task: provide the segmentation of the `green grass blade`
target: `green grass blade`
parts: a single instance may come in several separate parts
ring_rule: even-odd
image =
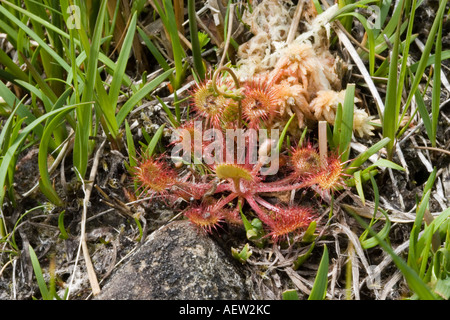
[[[390,168],[401,171],[405,171],[405,169],[401,166],[391,161],[384,159],[379,159],[373,164],[368,168],[364,170],[367,171],[376,167],[383,167]]]
[[[362,15],[358,13],[354,12],[349,12],[351,13],[342,14],[341,16],[345,17],[346,16],[353,16],[359,20],[363,26],[367,35],[369,54],[368,52],[369,58],[369,73],[373,76],[375,68],[375,38],[372,26],[369,25],[366,18]]]
[[[131,130],[127,121],[125,121],[125,128],[127,144],[127,149],[128,153],[129,161],[130,166],[133,167],[137,165],[136,158],[137,160],[135,145],[134,146],[133,136],[131,132]]]
[[[399,112],[397,109],[397,97],[398,75],[397,71],[398,65],[398,56],[400,44],[400,38],[401,18],[398,22],[395,34],[395,39],[393,44],[393,48],[389,56],[390,62],[388,79],[386,93],[385,108],[382,120],[382,127],[383,137],[389,138],[390,140],[386,147],[388,155],[388,159],[392,159],[393,155],[395,139],[395,135],[397,131],[397,127]],[[404,2],[403,1],[397,5],[403,8]]]
[[[39,289],[41,293],[43,300],[52,300],[52,295],[51,297],[50,292],[45,282],[40,264],[33,248],[32,248],[30,244],[28,248],[32,265],[38,284]]]
[[[133,43],[134,38],[136,29],[137,17],[136,11],[132,17],[125,37],[123,42],[119,56],[117,60],[115,69],[114,70],[114,74],[109,91],[109,95],[112,112],[114,117],[115,113],[115,109],[123,80],[123,78]]]
[[[119,127],[123,122],[131,110],[148,94],[152,91],[174,71],[171,69],[166,71],[148,83],[134,94],[121,108],[119,112],[117,113],[116,118],[117,123]]]
[[[17,110],[16,112],[18,116],[25,119],[25,123],[29,124],[33,122],[36,118],[22,102],[17,99],[17,98],[8,88],[1,80],[0,82],[0,95],[11,109],[14,109],[17,105]],[[38,124],[33,131],[36,136],[41,137],[43,132],[43,126]]]
[[[390,139],[388,138],[384,138],[359,155],[350,163],[346,172],[348,174],[352,174],[365,162],[373,155],[375,154],[384,147],[386,146]]]
[[[387,214],[383,211],[383,215],[384,214],[386,218],[386,222],[384,226],[377,235],[377,237],[372,237],[368,239],[361,241],[361,244],[362,248],[366,250],[374,247],[378,245],[379,245],[378,239],[382,239],[383,240],[387,238],[389,234],[391,226],[391,222]]]
[[[436,139],[438,122],[439,112],[441,93],[441,63],[442,41],[442,29],[444,25],[440,24],[436,40],[435,59],[433,80],[432,97],[432,107],[431,136],[429,136],[433,147],[436,147]]]
[[[278,151],[279,152],[281,152],[281,149],[284,142],[285,136],[286,138],[287,131],[290,125],[290,124],[293,120],[295,116],[295,114],[291,116],[291,117],[285,125],[281,134],[277,145]]]
[[[196,17],[195,4],[195,0],[188,0],[188,9],[189,23],[190,35],[192,47],[192,51],[194,63],[194,68],[198,75],[201,81],[203,81],[206,75],[205,70],[203,63],[201,54],[201,50],[198,35],[198,31]]]
[[[166,71],[170,69],[170,67],[166,60],[146,34],[145,31],[138,27],[137,29],[139,34],[150,51],[160,66],[164,71]]]
[[[65,210],[63,210],[58,217],[58,227],[60,231],[60,235],[59,238],[65,240],[69,238],[69,236],[66,229],[64,225],[64,218]]]
[[[359,7],[363,7],[365,5],[373,2],[377,2],[379,0],[362,0],[360,1],[356,1],[358,2],[348,4],[342,7],[331,17],[330,21],[332,21],[336,19],[342,17],[340,16],[348,12],[353,11],[357,8]]]
[[[323,253],[317,273],[311,292],[307,300],[324,300],[326,296],[327,287],[328,283],[328,274],[329,258],[327,246],[325,244]]]
[[[356,188],[357,190],[357,192],[361,200],[363,206],[365,206],[365,198],[363,189],[362,184],[361,173],[360,169],[353,174]]]
[[[342,117],[342,122],[340,126],[339,151],[342,161],[347,161],[349,154],[350,150],[349,145],[351,141],[353,132],[353,123],[354,105],[355,85],[350,83],[347,87],[344,101]]]
[[[48,172],[47,158],[48,150],[48,146],[51,139],[51,136],[57,129],[60,125],[64,124],[63,120],[66,116],[68,112],[72,111],[70,108],[58,113],[46,126],[40,143],[38,155],[38,163],[40,175],[39,185],[42,192],[49,200],[57,206],[63,206],[64,203],[58,195],[52,185]]]
[[[416,100],[417,107],[422,120],[426,131],[428,136],[430,140],[431,141],[433,134],[432,122],[431,118],[428,113],[424,100],[419,90],[416,90],[415,96]]]
[[[428,67],[434,64],[436,64],[436,55],[434,54],[432,55],[430,55],[425,63],[425,67]],[[446,50],[441,52],[441,61],[444,60],[450,59],[450,50]],[[410,66],[410,71],[415,72],[417,71],[419,64],[419,62],[416,62]]]
[[[293,289],[289,290],[285,290],[282,294],[282,300],[299,300],[299,298],[297,290]]]
[[[83,43],[85,51],[87,52],[88,56],[86,71],[86,85],[84,86],[83,95],[81,100],[82,104],[76,109],[77,119],[77,126],[75,136],[75,140],[73,152],[73,157],[74,165],[79,172],[79,176],[84,177],[87,169],[87,164],[89,156],[89,138],[92,132],[92,109],[88,104],[86,107],[85,103],[90,102],[94,102],[94,88],[99,85],[97,83],[98,67],[98,58],[100,49],[100,45],[106,9],[106,0],[103,0],[100,7],[98,19],[95,26],[92,41],[88,43]]]
[[[13,78],[15,78],[19,79],[23,81],[28,81],[28,77],[24,71],[15,63],[12,60],[0,47],[0,64],[2,64],[5,69],[7,69]]]
[[[180,38],[178,34],[178,30],[175,22],[175,15],[171,0],[162,0],[163,9],[157,1],[154,2],[161,19],[166,29],[169,34],[172,47],[174,61],[175,67],[175,78],[172,84],[175,90],[179,89],[183,81],[185,72],[182,59],[185,57],[185,53],[181,44]]]
[[[157,98],[163,109],[166,113],[169,121],[173,128],[177,128],[180,125],[178,121],[176,121],[173,114],[169,108],[160,97],[157,97]]]
[[[161,138],[163,134],[165,126],[165,124],[164,124],[160,126],[152,138],[145,151],[148,157],[151,157],[153,154],[157,145]]]

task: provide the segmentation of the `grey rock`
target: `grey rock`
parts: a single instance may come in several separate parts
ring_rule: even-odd
[[[203,300],[221,300],[248,299],[249,295],[246,289],[244,277],[230,260],[231,253],[225,253],[221,247],[210,237],[200,232],[187,221],[175,221],[152,233],[146,241],[121,268],[114,272],[95,299],[106,300]]]

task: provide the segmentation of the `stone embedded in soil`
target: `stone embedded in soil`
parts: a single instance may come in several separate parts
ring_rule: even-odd
[[[103,287],[101,293],[94,299],[107,300],[182,300],[186,299],[197,300],[221,300],[248,299],[248,294],[244,282],[244,278],[230,260],[230,254],[225,253],[212,238],[200,232],[187,221],[175,221],[152,233],[146,241],[121,268],[114,272]]]

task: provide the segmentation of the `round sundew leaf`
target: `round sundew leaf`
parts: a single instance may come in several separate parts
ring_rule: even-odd
[[[219,178],[224,179],[229,179],[227,178],[236,179],[243,179],[249,181],[253,180],[253,176],[252,176],[251,172],[244,168],[233,164],[219,164],[216,168],[216,174]]]

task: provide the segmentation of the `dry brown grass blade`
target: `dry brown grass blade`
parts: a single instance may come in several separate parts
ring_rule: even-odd
[[[444,153],[450,155],[450,151],[449,150],[445,150],[440,148],[432,147],[418,146],[414,146],[415,149],[419,149],[428,150]]]

